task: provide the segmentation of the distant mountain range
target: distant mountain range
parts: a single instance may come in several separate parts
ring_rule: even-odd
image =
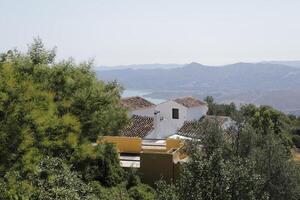
[[[298,61],[270,61],[272,62],[250,63],[239,63],[218,67],[202,65],[198,63],[193,63],[185,65],[169,65],[165,66],[157,64],[157,68],[148,64],[148,68],[138,67],[133,68],[129,67],[110,70],[102,70],[96,71],[98,77],[104,81],[118,80],[126,89],[149,90],[153,91],[150,97],[163,98],[169,98],[177,96],[193,95],[199,98],[203,98],[208,95],[212,95],[218,102],[229,102],[233,101],[239,104],[244,103],[265,104],[273,106],[283,111],[296,114],[300,113],[300,64],[297,68]]]
[[[184,66],[184,64],[133,64],[131,65],[127,65],[109,66],[103,66],[97,67],[97,70],[102,71],[110,70],[125,69],[167,69],[176,68]]]
[[[285,65],[293,67],[300,67],[300,61],[266,61],[261,63],[267,63],[276,64]]]
[[[98,72],[99,71],[113,70],[120,69],[166,69],[177,68],[185,66],[187,64],[163,64],[155,63],[153,64],[138,64],[126,65],[108,66],[99,66],[96,68]],[[285,65],[293,67],[300,67],[300,60],[298,61],[265,61],[259,62],[265,64],[267,63],[272,64],[276,64]]]

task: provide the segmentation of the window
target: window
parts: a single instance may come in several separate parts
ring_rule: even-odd
[[[172,118],[175,119],[179,119],[179,109],[175,108],[173,108],[172,111]]]

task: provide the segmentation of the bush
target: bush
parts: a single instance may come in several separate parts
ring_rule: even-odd
[[[140,184],[140,185],[135,186],[129,189],[129,196],[134,200],[154,200],[155,198],[155,193],[154,189],[153,189],[149,186],[144,184]]]
[[[294,144],[297,148],[300,148],[300,136],[298,135],[294,135],[292,139],[292,140]]]

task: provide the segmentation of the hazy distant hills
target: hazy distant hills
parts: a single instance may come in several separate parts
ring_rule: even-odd
[[[238,63],[221,67],[206,66],[197,63],[193,63],[182,66],[176,66],[165,68],[153,68],[117,69],[113,70],[97,71],[97,76],[103,80],[109,81],[112,80],[118,80],[126,89],[153,90],[152,97],[169,98],[174,96],[193,95],[202,98],[207,95],[213,95],[219,102],[228,102],[233,101],[237,103],[244,103],[267,104],[288,112],[296,112],[300,111],[300,68],[288,66],[280,63],[266,62],[261,63]]]
[[[184,66],[183,64],[131,64],[133,65],[128,65],[110,66],[101,66],[97,68],[99,71],[108,70],[127,69],[167,69],[176,68]]]
[[[277,64],[290,66],[295,67],[300,67],[300,61],[265,61],[261,63],[266,63]]]

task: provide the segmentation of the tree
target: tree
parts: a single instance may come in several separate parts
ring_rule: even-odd
[[[127,175],[128,176],[127,181],[127,183],[126,188],[129,189],[132,187],[139,185],[141,182],[139,176],[137,174],[136,170],[134,168],[130,168]]]
[[[206,96],[208,97],[205,97],[204,101],[207,102],[208,105],[210,105],[214,103],[215,103],[214,100],[215,99],[211,96]]]
[[[167,184],[167,182],[163,180],[158,180],[160,181],[156,182],[156,189],[157,187],[156,194],[156,198],[159,200],[179,200],[179,197],[177,193],[178,192],[176,187],[173,183]]]
[[[134,186],[129,189],[129,196],[134,200],[154,200],[155,198],[155,193],[154,188],[153,190],[150,186],[143,184],[139,184],[141,185]]]
[[[293,144],[294,142],[295,147],[300,148],[300,136],[298,135],[294,135],[292,138]]]
[[[39,169],[39,173],[31,178],[32,182],[37,187],[37,191],[35,193],[32,198],[35,199],[41,199],[45,200],[56,199],[58,200],[63,199],[79,199],[77,200],[86,199],[97,199],[95,195],[93,194],[92,189],[89,185],[82,181],[78,173],[72,172],[67,164],[62,160],[58,158],[46,158],[41,161]]]
[[[44,45],[42,41],[39,37],[35,38],[34,37],[34,42],[30,45],[29,45],[27,54],[28,54],[33,65],[44,64],[49,64],[53,63],[56,55],[55,48],[54,48],[50,50],[45,49]]]
[[[300,168],[291,159],[290,153],[282,136],[287,130],[287,126],[290,122],[286,120],[285,116],[275,111],[268,107],[261,107],[247,106],[241,109],[239,114],[242,119],[236,125],[235,129],[230,129],[225,132],[217,126],[217,122],[210,122],[202,123],[198,129],[205,136],[199,141],[193,142],[189,149],[190,156],[189,161],[183,165],[183,170],[179,179],[174,184],[168,185],[159,183],[164,187],[157,188],[157,192],[159,199],[261,199],[300,199],[299,189],[300,185]]]
[[[122,89],[115,83],[105,83],[97,79],[91,68],[92,63],[77,64],[70,60],[55,63],[55,49],[47,50],[40,39],[35,39],[26,54],[14,50],[1,55],[0,68],[0,178],[1,193],[0,197],[6,199],[97,199],[94,194],[99,194],[99,191],[105,194],[111,190],[118,194],[122,193],[129,198],[128,190],[121,184],[126,182],[125,171],[119,166],[118,154],[112,144],[102,144],[96,145],[97,139],[103,135],[117,135],[120,128],[127,123],[126,111],[120,107],[120,93]]]
[[[215,103],[214,98],[212,96],[208,96],[203,100],[207,102],[208,106],[208,113],[206,114],[213,115],[230,116],[234,115],[237,111],[237,109],[234,103],[233,102],[229,104],[219,104]]]

